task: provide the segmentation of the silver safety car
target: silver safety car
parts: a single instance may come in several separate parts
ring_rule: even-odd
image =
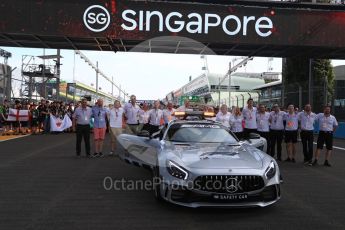
[[[153,188],[155,197],[159,200],[164,200],[179,205],[190,207],[212,206],[227,207],[264,207],[277,202],[280,198],[280,186],[281,180],[279,167],[275,159],[265,153],[267,146],[266,140],[256,134],[251,134],[248,140],[238,140],[235,135],[220,123],[206,118],[202,112],[194,112],[188,115],[193,119],[178,119],[171,122],[157,133],[150,135],[146,130],[136,135],[121,134],[118,139],[124,150],[119,157],[128,163],[150,169],[153,173]]]

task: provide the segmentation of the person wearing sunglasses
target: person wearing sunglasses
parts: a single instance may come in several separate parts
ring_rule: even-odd
[[[103,153],[102,153],[106,130],[107,126],[107,122],[108,114],[106,108],[103,107],[103,101],[102,99],[98,99],[96,105],[92,108],[92,112],[94,119],[94,130],[93,128],[94,134],[94,140],[95,152],[93,156],[94,157],[103,157]]]
[[[124,111],[121,107],[120,101],[116,100],[114,103],[114,107],[110,110],[109,115],[110,134],[111,136],[111,151],[109,154],[110,156],[117,155],[115,154],[116,144],[116,140],[119,135],[122,134],[122,130],[124,119]]]

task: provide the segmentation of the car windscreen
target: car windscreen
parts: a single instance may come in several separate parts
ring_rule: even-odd
[[[168,141],[179,142],[188,142],[209,143],[220,143],[237,144],[237,141],[226,129],[219,125],[207,124],[175,124],[170,127],[168,131],[165,139]]]

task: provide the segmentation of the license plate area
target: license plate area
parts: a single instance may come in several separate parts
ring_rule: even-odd
[[[215,194],[213,195],[213,199],[217,200],[217,201],[221,200],[230,201],[244,201],[248,199],[248,194],[244,193],[240,193],[242,194]]]

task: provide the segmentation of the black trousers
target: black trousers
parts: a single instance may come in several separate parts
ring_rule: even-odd
[[[266,139],[267,143],[267,149],[266,153],[270,155],[271,149],[271,143],[270,132],[262,132],[258,131],[258,134],[262,137]]]
[[[249,139],[250,133],[258,133],[257,130],[258,129],[251,129],[245,128],[243,134],[243,135],[245,139]]]
[[[282,143],[284,136],[284,130],[270,130],[270,143],[271,147],[270,154],[272,157],[275,157],[275,153],[276,153],[275,149],[277,144],[277,159],[280,160],[281,160],[282,147]]]
[[[302,130],[300,134],[301,139],[303,147],[304,161],[308,161],[312,160],[313,156],[313,144],[314,138],[313,131],[306,131]]]
[[[156,126],[149,124],[149,132],[151,136],[154,132],[155,133],[159,131],[159,126]]]
[[[239,140],[243,140],[244,136],[243,132],[233,132]]]
[[[81,145],[82,139],[84,139],[85,145],[86,154],[87,156],[90,155],[90,125],[80,125],[78,124],[76,128],[76,137],[77,135],[76,144],[76,154],[79,156],[81,152]]]

